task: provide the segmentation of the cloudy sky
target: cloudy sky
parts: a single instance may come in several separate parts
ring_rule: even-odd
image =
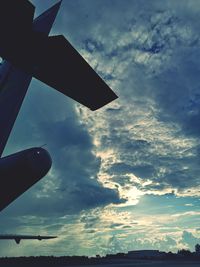
[[[121,252],[137,249],[156,249],[175,252],[181,248],[194,249],[194,245],[200,241],[200,81],[200,38],[199,34],[200,22],[200,1],[192,0],[64,0],[51,34],[63,34],[117,94],[119,99],[97,111],[93,112],[34,79],[31,84],[5,151],[5,155],[28,148],[45,144],[53,159],[53,166],[48,175],[22,196],[0,213],[0,223],[1,233],[58,235],[58,238],[50,241],[24,241],[18,246],[12,241],[0,241],[0,256],[39,255],[91,255]],[[34,1],[37,16],[56,2],[55,0]]]

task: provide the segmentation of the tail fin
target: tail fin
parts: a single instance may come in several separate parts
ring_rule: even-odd
[[[95,110],[107,104],[117,98],[116,94],[108,86],[64,37],[62,35],[49,37],[47,36],[58,12],[61,2],[61,1],[44,13],[34,21],[33,30],[31,30],[26,34],[22,33],[19,37],[15,34],[4,41],[2,45],[0,45],[0,52],[5,59],[9,61],[14,65],[59,91],[84,105],[92,110]],[[23,2],[25,0],[19,0]]]
[[[25,71],[21,70],[20,66],[15,67],[5,60],[0,66],[0,133],[0,158],[2,154],[16,119],[25,96],[32,78],[32,74],[27,74],[25,68]],[[29,31],[31,31],[32,26],[35,31],[39,31],[45,33],[45,35],[48,35],[55,19],[61,3],[61,1],[45,12],[33,21],[34,7],[29,1],[25,0],[20,0],[16,1],[10,0],[0,0],[0,23],[2,18],[1,15],[5,17],[6,15],[9,24],[7,29],[7,24],[0,25],[0,34],[1,32],[1,27],[4,26],[4,30],[8,31],[10,26],[11,30],[18,32],[18,29],[15,29],[15,26],[24,21],[23,23],[29,25],[25,27],[30,27]],[[13,52],[13,43],[11,42],[7,44],[10,45]],[[16,20],[16,23],[12,20]],[[9,14],[12,16],[7,16]]]
[[[93,110],[95,110],[103,106],[117,98],[115,94],[82,57],[64,37],[60,35],[61,36],[53,36],[46,39],[43,46],[39,47],[40,51],[36,51],[34,55],[39,59],[35,66],[32,75],[43,82],[64,94]],[[55,19],[62,1],[59,2],[34,20],[33,30],[48,34]]]
[[[39,32],[46,33],[47,35],[49,34],[55,20],[58,12],[60,8],[62,1],[59,1],[58,3],[53,6],[49,9],[47,10],[34,20],[33,25],[33,30]]]

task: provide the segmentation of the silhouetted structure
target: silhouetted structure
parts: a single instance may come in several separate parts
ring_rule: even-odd
[[[195,250],[196,254],[200,255],[200,245],[198,244],[195,245]]]
[[[15,240],[16,243],[19,244],[21,240],[40,240],[38,241],[52,239],[56,238],[56,236],[44,236],[36,235],[38,236],[34,235],[0,235],[0,240]]]
[[[190,257],[192,253],[190,250],[184,249],[182,249],[178,251],[177,254],[181,256],[188,257]]]
[[[162,257],[164,252],[160,252],[159,250],[136,250],[134,251],[129,251],[127,255],[128,258],[160,258]]]
[[[0,119],[0,157],[1,157],[10,134],[33,76],[67,96],[68,96],[89,108],[95,110],[107,104],[118,97],[62,35],[53,36],[49,36],[49,34],[59,9],[62,1],[60,1],[55,5],[34,20],[34,15],[35,9],[34,5],[27,0],[0,0],[0,34],[1,38],[0,47],[0,55],[4,60],[0,67],[0,113],[4,115]],[[0,175],[1,179],[0,190],[0,211],[3,209],[47,174],[51,167],[52,161],[50,155],[45,149],[36,147],[22,151],[0,159]]]
[[[176,253],[168,252],[161,252],[158,250],[142,250],[130,251],[126,253],[109,254],[105,256],[96,255],[96,257],[92,257],[90,258],[86,256],[67,256],[57,257],[51,256],[29,257],[7,258],[0,258],[0,266],[33,266],[31,265],[42,267],[51,265],[52,266],[61,266],[84,265],[89,265],[102,264],[106,264],[115,266],[115,263],[123,265],[132,263],[136,262],[142,265],[143,261],[146,264],[148,260],[152,261],[158,261],[162,260],[163,264],[166,260],[168,262],[168,266],[174,265],[175,262],[179,262],[179,264],[187,261],[195,263],[195,267],[197,262],[200,262],[200,257],[199,253],[193,252],[189,252],[191,251],[185,249],[181,249]]]
[[[108,265],[112,264],[114,266],[120,263],[122,267],[123,265],[132,263],[137,262],[138,266],[141,262],[141,267],[143,262],[147,264],[149,259],[152,263],[152,261],[158,261],[162,260],[163,265],[165,261],[169,262],[167,266],[171,266],[171,264],[171,263],[188,261],[193,262],[200,262],[200,256],[197,256],[196,253],[192,253],[188,258],[188,256],[170,252],[169,253],[163,252],[162,257],[153,256],[151,253],[147,256],[152,256],[150,257],[139,257],[131,258],[127,256],[129,254],[121,253],[114,254],[112,255],[110,254],[104,257],[99,256],[90,258],[86,256],[69,256],[57,257],[51,256],[29,257],[7,258],[0,258],[0,266],[37,266],[41,267],[48,266],[61,266],[84,265],[93,265],[97,264]],[[145,250],[147,254],[148,250]]]

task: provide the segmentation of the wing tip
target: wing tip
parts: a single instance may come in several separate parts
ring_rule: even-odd
[[[119,98],[118,97],[113,91],[112,93],[112,97],[111,97],[108,99],[107,99],[103,102],[96,103],[96,104],[90,107],[91,112],[92,111],[95,111],[101,108],[115,100]]]

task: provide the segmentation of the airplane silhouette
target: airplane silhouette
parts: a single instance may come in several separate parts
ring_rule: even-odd
[[[62,2],[60,1],[38,17],[34,19],[35,6],[26,0],[0,0],[0,34],[1,38],[0,47],[0,56],[4,59],[0,65],[0,171],[1,184],[0,189],[0,212],[22,194],[47,174],[51,167],[52,163],[51,157],[47,150],[41,147],[30,148],[5,157],[1,157],[3,152],[31,81],[32,77],[36,78],[87,107],[92,110],[96,110],[116,99],[116,95],[66,39],[63,35],[53,36],[48,36],[52,27]],[[18,245],[22,239],[35,239],[39,240],[56,238],[56,236],[14,235],[0,235],[0,240],[15,240]]]
[[[38,241],[44,240],[58,238],[55,236],[43,236],[37,235],[39,236],[34,235],[36,236],[32,235],[0,235],[0,240],[16,240],[14,241],[18,244],[20,244],[20,242],[22,239],[25,240],[40,240]]]
[[[96,110],[101,107],[116,99],[116,95],[66,39],[63,35],[53,36],[49,36],[50,31],[56,17],[62,1],[60,1],[34,20],[34,14],[35,6],[26,0],[0,0],[0,55],[3,59],[0,69],[0,155],[0,176],[1,180],[0,193],[0,211],[6,207],[13,201],[27,190],[34,184],[47,174],[51,167],[52,161],[48,152],[43,147],[36,147],[27,149],[5,157],[1,157],[14,124],[31,81],[32,77],[36,78],[87,107],[92,110]],[[13,238],[20,241],[23,238]]]

